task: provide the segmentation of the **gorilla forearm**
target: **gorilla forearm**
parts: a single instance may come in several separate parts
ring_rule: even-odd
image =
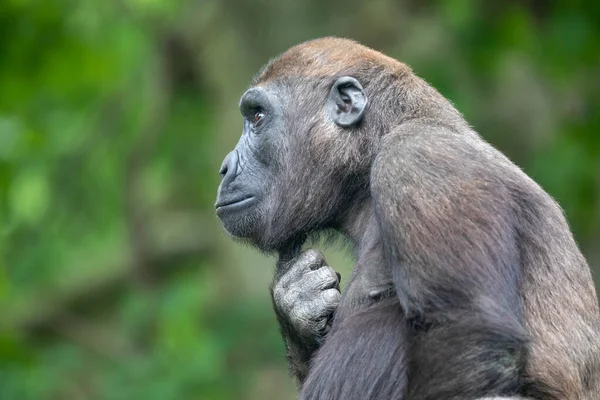
[[[286,349],[286,357],[288,361],[288,366],[290,374],[296,381],[299,387],[303,384],[309,371],[309,363],[311,359],[320,346],[321,342],[316,334],[314,338],[307,338],[303,340],[299,335],[296,329],[287,321],[287,317],[282,315],[276,310],[277,319],[280,327],[280,332],[283,338]]]
[[[281,254],[276,266],[276,273],[271,289],[271,294],[273,305],[284,341],[291,375],[296,379],[299,385],[303,384],[309,369],[309,363],[314,354],[322,344],[331,326],[333,315],[340,299],[339,282],[340,277],[333,269],[326,264],[323,256],[320,252],[310,249],[301,254],[299,248],[288,254]]]
[[[407,325],[397,301],[392,297],[347,315],[346,317],[335,320],[330,334],[311,364],[311,369],[300,396],[301,400],[338,399],[378,399],[408,399],[405,395],[409,364],[407,356],[409,347]],[[344,379],[350,375],[353,379]]]

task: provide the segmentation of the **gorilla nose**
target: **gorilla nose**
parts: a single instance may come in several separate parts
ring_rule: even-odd
[[[236,174],[237,167],[238,161],[238,156],[237,151],[234,150],[227,155],[224,160],[221,166],[219,173],[223,181],[229,176],[232,181]]]

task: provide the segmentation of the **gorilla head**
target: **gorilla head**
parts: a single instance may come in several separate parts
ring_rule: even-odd
[[[353,44],[352,54],[347,52],[348,41],[329,38],[305,43],[292,48],[266,66],[240,100],[240,110],[244,120],[243,133],[234,150],[225,158],[220,172],[222,179],[216,204],[217,214],[228,232],[266,251],[279,250],[313,232],[328,229],[344,230],[349,215],[355,216],[369,196],[370,169],[376,153],[379,138],[386,128],[418,109],[418,104],[398,103],[406,95],[390,83],[402,78],[413,81],[411,90],[424,92],[417,99],[438,94],[413,75],[407,66],[382,56],[371,49]],[[440,95],[437,101],[446,101]]]

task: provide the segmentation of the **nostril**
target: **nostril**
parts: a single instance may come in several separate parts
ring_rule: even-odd
[[[228,170],[227,165],[225,162],[221,167],[219,173],[222,179],[226,176]]]
[[[235,177],[238,161],[238,156],[236,151],[234,150],[227,155],[224,160],[221,166],[219,173],[222,179],[225,179],[230,174],[233,180],[234,175]]]

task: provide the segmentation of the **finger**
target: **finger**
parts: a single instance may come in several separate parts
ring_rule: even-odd
[[[300,255],[297,259],[293,261],[287,272],[280,278],[278,283],[283,286],[288,286],[299,280],[302,280],[304,275],[314,270],[317,270],[325,264],[325,260],[322,254],[318,250],[310,249]]]
[[[321,292],[320,297],[327,310],[331,312],[336,309],[339,304],[341,297],[341,293],[336,289],[329,289]]]
[[[318,269],[307,274],[307,278],[309,278],[312,285],[321,290],[334,288],[338,286],[338,279],[336,274],[334,270],[328,266],[323,267]]]
[[[325,264],[325,259],[322,253],[315,249],[309,249],[302,253],[298,259],[298,263],[302,263],[303,265],[307,267],[311,270],[315,270],[321,267]]]
[[[300,302],[295,305],[294,310],[299,317],[300,315],[305,319],[309,319],[313,321],[319,320],[332,314],[338,307],[341,295],[336,289],[329,289],[319,293],[319,295],[306,302]]]
[[[331,329],[332,322],[331,318],[323,318],[319,321],[318,321],[315,328],[317,333],[322,336],[326,335]]]

